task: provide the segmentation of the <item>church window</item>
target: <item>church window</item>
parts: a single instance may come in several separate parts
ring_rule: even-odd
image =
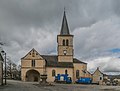
[[[66,41],[66,46],[70,45],[69,44],[68,38]]]
[[[63,46],[65,46],[65,40],[63,38]]]
[[[76,70],[76,78],[79,78],[79,70]]]
[[[52,76],[56,76],[56,74],[55,70],[52,70]]]
[[[68,74],[67,70],[65,70],[65,74]]]
[[[35,60],[32,60],[32,67],[35,67]]]

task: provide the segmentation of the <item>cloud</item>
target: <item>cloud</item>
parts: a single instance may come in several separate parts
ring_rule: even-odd
[[[90,61],[89,59],[88,68],[92,73],[96,70],[95,68],[99,67],[102,72],[105,73],[110,73],[119,74],[120,70],[120,59],[119,58],[111,57],[107,56],[109,57],[101,57],[91,60]]]
[[[90,26],[91,27],[76,28],[73,33],[75,36],[74,40],[75,42],[74,41],[75,47],[75,53],[80,55],[81,57],[83,56],[88,57],[86,56],[90,57],[103,55],[109,55],[113,53],[109,53],[111,52],[107,50],[111,50],[115,48],[119,48],[120,46],[119,40],[120,41],[119,35],[120,31],[119,32],[120,27],[119,24],[120,18],[116,16],[112,16],[112,17],[105,19],[107,20],[102,20]],[[81,50],[78,50],[79,49]]]
[[[115,56],[113,57],[118,57],[119,53],[113,53],[109,51],[116,48],[120,48],[120,42],[119,44],[120,38],[119,36],[120,32],[120,7],[119,5],[120,1],[118,0],[89,0],[91,1],[85,0],[75,0],[77,1],[69,0],[50,0],[52,1],[46,0],[0,0],[0,41],[3,41],[6,45],[1,47],[7,52],[7,55],[11,57],[11,59],[17,63],[20,63],[20,58],[22,57],[34,47],[40,54],[57,54],[57,34],[59,34],[62,21],[64,7],[66,7],[66,10],[67,18],[71,34],[75,35],[74,36],[74,43],[75,57],[82,59],[82,61],[85,61],[89,63],[91,59],[96,60],[96,58],[108,57]],[[113,68],[111,65],[111,70],[107,70],[111,72]],[[96,69],[97,68],[93,65],[94,69]],[[114,70],[114,71],[119,69],[119,67]]]

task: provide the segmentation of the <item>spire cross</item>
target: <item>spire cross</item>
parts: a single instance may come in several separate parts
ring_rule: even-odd
[[[64,6],[64,12],[66,12],[66,8]]]

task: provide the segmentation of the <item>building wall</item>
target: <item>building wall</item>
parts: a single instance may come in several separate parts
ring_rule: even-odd
[[[78,78],[82,77],[86,77],[86,74],[83,72],[84,70],[87,71],[87,64],[74,63],[74,78],[75,82],[77,79],[76,75],[76,71],[79,70],[79,77]]]
[[[58,61],[61,62],[73,62],[73,36],[59,36],[59,34],[57,39],[58,45]],[[64,45],[66,46],[63,45],[63,40],[68,40],[69,41],[68,46]],[[64,50],[68,51],[66,53],[66,55],[64,55]]]
[[[26,73],[30,70],[34,70],[38,72],[40,73],[38,74],[43,74],[43,69],[33,68],[22,68],[21,71],[21,79],[22,81],[26,81]]]
[[[43,74],[45,71],[45,66],[46,62],[39,54],[35,49],[32,49],[25,57],[21,59],[21,79],[24,81],[26,81],[26,73],[30,70],[35,70],[39,72],[39,74]],[[32,66],[32,60],[35,60],[35,66]]]
[[[96,83],[103,84],[103,74],[98,70],[96,70],[93,75],[93,83]]]
[[[51,67],[47,67],[46,70],[48,78],[47,79],[48,82],[54,82],[55,78],[56,77],[52,76],[52,70],[55,70],[57,76],[57,74],[65,74],[65,71],[66,69],[69,75],[68,76],[72,78],[72,82],[73,80],[73,68],[59,68]]]
[[[87,71],[85,75],[85,77],[91,78],[92,80],[92,74],[91,73]]]
[[[22,60],[21,63],[21,78],[24,82],[26,79],[26,72],[30,70],[35,70],[39,72],[41,74],[43,74],[45,71],[45,60],[41,59],[42,60],[35,60],[35,67],[32,67],[32,66],[31,62],[32,64],[31,60]]]

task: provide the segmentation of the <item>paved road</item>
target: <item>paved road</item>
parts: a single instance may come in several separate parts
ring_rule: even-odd
[[[38,86],[38,83],[31,83],[19,81],[10,80],[6,82],[9,83],[5,86],[0,86],[0,91],[120,91],[120,87],[118,86],[112,87],[114,86],[106,86],[92,85],[87,85],[73,84],[55,84],[55,86],[48,86],[44,87]]]

